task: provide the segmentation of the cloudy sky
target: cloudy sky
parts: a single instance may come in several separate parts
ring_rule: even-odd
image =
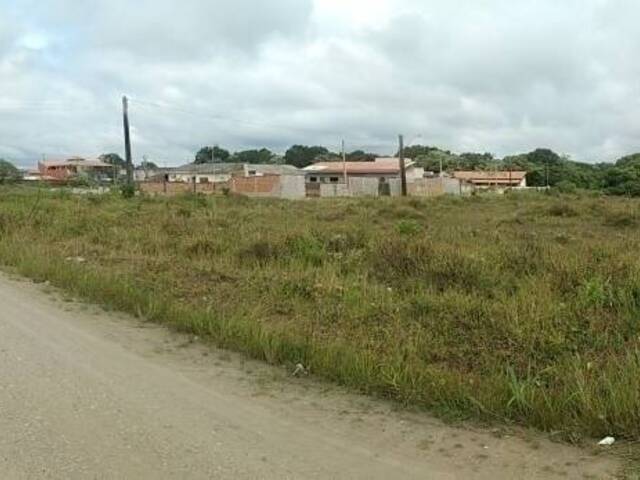
[[[138,0],[0,0],[0,156],[26,165],[45,155],[122,153],[121,95],[130,95],[134,157],[137,162],[145,155],[163,165],[183,164],[201,145],[218,144],[234,150],[265,146],[281,152],[294,143],[321,144],[335,149],[344,137],[348,146],[392,154],[398,133],[404,133],[409,142],[436,145],[457,151],[488,151],[500,156],[546,146],[584,161],[608,161],[640,149],[640,3],[633,0]]]

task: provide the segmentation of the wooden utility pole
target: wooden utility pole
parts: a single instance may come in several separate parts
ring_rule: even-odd
[[[130,134],[130,130],[128,112],[128,98],[124,95],[122,99],[123,107],[123,119],[124,131],[125,153],[127,180],[128,185],[131,186],[133,185],[133,169],[131,149]]]
[[[399,134],[399,159],[401,180],[402,196],[406,197],[408,192],[407,191],[407,185],[406,168],[404,154],[404,136]]]

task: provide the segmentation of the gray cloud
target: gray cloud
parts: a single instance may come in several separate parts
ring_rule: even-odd
[[[640,49],[640,33],[634,25],[640,6],[627,0],[508,1],[504,0],[455,1],[381,0],[372,3],[355,0],[271,0],[105,1],[58,0],[50,2],[16,2],[0,20],[0,154],[26,163],[41,154],[75,153],[93,154],[122,150],[119,104],[122,93],[131,95],[134,153],[174,164],[189,159],[202,144],[217,143],[238,149],[265,145],[282,151],[291,143],[322,143],[335,148],[343,136],[352,148],[369,148],[391,153],[398,133],[452,149],[490,151],[503,156],[544,145],[586,161],[610,160],[639,148],[640,66],[634,59]]]

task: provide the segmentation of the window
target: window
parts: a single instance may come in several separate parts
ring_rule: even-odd
[[[200,177],[200,180],[199,180],[201,184],[204,184],[209,183],[209,178],[207,177]]]
[[[333,183],[338,183],[339,181],[339,177],[330,177],[330,182]]]
[[[249,170],[248,172],[248,176],[255,176],[257,175],[257,171],[255,170]]]
[[[318,183],[318,177],[310,177],[309,179],[310,183]]]

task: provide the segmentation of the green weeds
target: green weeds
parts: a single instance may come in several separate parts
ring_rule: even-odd
[[[639,202],[627,199],[514,193],[504,198],[372,199],[292,202],[252,200],[230,196],[212,198],[190,195],[172,199],[73,196],[63,191],[39,194],[25,189],[0,188],[0,262],[38,281],[48,280],[75,296],[212,339],[223,346],[271,363],[305,363],[314,374],[361,391],[455,415],[512,421],[546,430],[561,431],[573,439],[581,435],[636,437],[640,434],[640,261]],[[65,259],[83,257],[82,264]]]

